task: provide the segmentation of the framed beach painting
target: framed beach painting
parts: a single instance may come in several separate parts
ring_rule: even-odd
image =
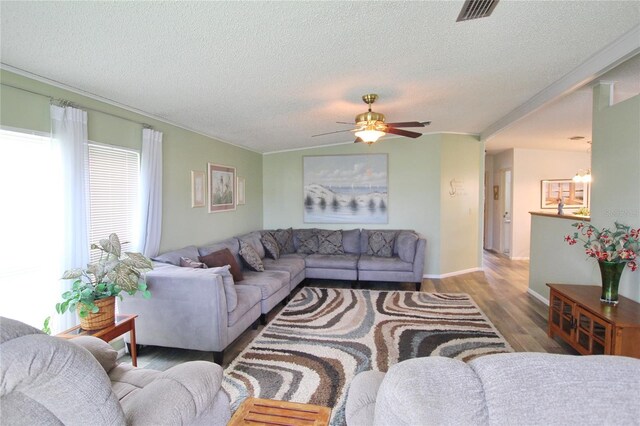
[[[588,207],[588,183],[582,182],[575,182],[571,179],[552,179],[550,180],[541,180],[541,209],[557,209],[560,200],[564,200],[564,208],[567,209],[584,207]]]
[[[345,155],[307,156],[303,157],[303,199],[304,223],[347,223],[380,224],[388,223],[388,159],[387,154],[364,154],[362,155]]]
[[[192,200],[192,208],[199,207],[204,207],[206,203],[205,201],[206,193],[206,178],[205,172],[201,171],[191,171],[191,178]]]
[[[235,210],[236,206],[236,169],[233,167],[209,163],[208,162],[209,209],[209,213]]]

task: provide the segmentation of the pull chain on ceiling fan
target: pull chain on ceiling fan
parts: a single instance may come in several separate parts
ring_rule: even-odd
[[[413,121],[407,122],[385,123],[385,118],[384,114],[372,111],[371,106],[378,98],[378,94],[366,94],[361,98],[368,106],[368,111],[357,115],[355,118],[356,129],[343,130],[314,135],[312,137],[320,136],[350,131],[355,133],[356,138],[354,142],[357,143],[363,142],[369,145],[376,142],[378,139],[387,134],[394,134],[405,137],[416,138],[422,135],[421,133],[399,129],[402,127],[424,127],[432,123],[430,121],[422,122]],[[339,124],[352,124],[345,122],[336,122]]]

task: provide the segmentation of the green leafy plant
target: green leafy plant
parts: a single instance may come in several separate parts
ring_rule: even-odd
[[[78,268],[70,269],[64,272],[62,279],[74,279],[72,289],[61,294],[63,301],[56,304],[56,311],[60,314],[79,306],[78,313],[80,317],[84,318],[90,313],[97,313],[100,309],[93,303],[98,300],[114,296],[122,298],[121,291],[125,291],[132,296],[138,291],[142,292],[143,297],[148,299],[152,296],[147,287],[143,273],[153,269],[152,260],[139,253],[125,252],[122,257],[120,240],[116,234],[112,233],[109,238],[100,240],[99,244],[92,244],[90,249],[102,251],[99,260],[88,264],[86,268]]]

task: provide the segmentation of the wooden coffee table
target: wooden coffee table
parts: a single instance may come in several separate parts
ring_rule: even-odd
[[[227,426],[254,425],[302,426],[320,426],[328,425],[331,413],[331,408],[315,405],[298,403],[256,398],[247,398],[236,411]]]
[[[109,342],[127,332],[130,332],[130,353],[133,367],[137,367],[137,354],[135,330],[135,318],[139,315],[116,315],[115,322],[113,325],[97,330],[84,330],[78,325],[62,332],[62,333],[55,335],[60,338],[71,339],[80,336],[92,336],[97,337],[106,342]]]

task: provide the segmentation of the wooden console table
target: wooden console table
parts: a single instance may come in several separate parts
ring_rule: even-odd
[[[139,315],[116,315],[115,323],[112,325],[99,330],[84,330],[78,325],[62,332],[55,336],[67,339],[71,339],[80,336],[91,336],[98,337],[107,343],[129,331],[130,334],[130,353],[133,367],[137,367],[137,353],[135,331],[135,318]]]
[[[600,302],[601,286],[594,286],[559,284],[547,284],[551,289],[549,306],[548,333],[550,337],[558,336],[582,354],[587,355],[594,354],[619,355],[640,358],[640,304],[630,299],[620,296],[618,304],[614,306]]]
[[[227,426],[254,425],[304,426],[321,426],[328,425],[331,413],[331,408],[315,405],[273,400],[256,398],[247,398],[236,411]]]

